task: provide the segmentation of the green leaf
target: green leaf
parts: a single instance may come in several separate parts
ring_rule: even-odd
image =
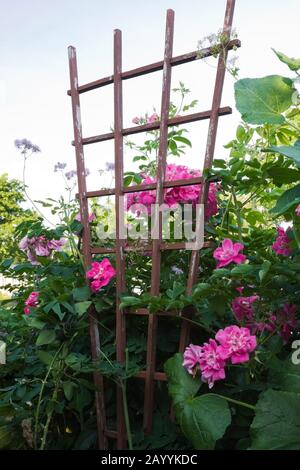
[[[85,313],[86,313],[92,303],[91,301],[85,301],[77,303],[76,302],[75,307],[76,313],[80,316],[81,316]]]
[[[183,432],[197,450],[213,450],[218,439],[222,438],[227,428],[231,422],[231,416],[227,401],[212,394],[206,394],[187,401],[181,414],[179,420],[180,425]]]
[[[245,121],[251,124],[281,124],[285,122],[285,117],[281,114],[288,109],[292,104],[292,96],[295,90],[291,79],[277,75],[272,75],[261,78],[249,79],[249,78],[238,80],[235,84],[235,92],[236,106]]]
[[[278,199],[275,206],[271,209],[269,210],[270,214],[277,216],[281,215],[288,211],[289,209],[295,205],[300,203],[300,184],[284,192]]]
[[[177,298],[182,294],[184,293],[186,288],[181,284],[175,281],[174,281],[172,289],[168,289],[166,292],[167,296],[172,299],[176,299]]]
[[[281,146],[272,146],[266,149],[263,150],[266,152],[275,152],[292,159],[294,162],[296,166],[300,168],[300,140],[297,140],[294,144],[294,146],[285,146],[287,145]]]
[[[63,389],[66,399],[70,401],[73,397],[74,392],[74,388],[78,387],[77,386],[74,382],[70,381],[67,381],[63,382]]]
[[[134,307],[140,305],[141,300],[137,297],[129,296],[123,296],[121,297],[121,301],[120,308],[123,309],[129,307]]]
[[[185,369],[182,365],[183,361],[183,356],[180,352],[174,355],[174,356],[167,360],[164,366],[168,381],[168,389],[174,405],[176,408],[176,405],[182,406],[184,401],[193,397],[198,391],[201,385],[200,377],[193,378]]]
[[[182,136],[176,135],[172,138],[175,140],[185,144],[185,145],[189,145],[187,146],[192,147],[192,145],[189,139],[186,138]]]
[[[39,346],[46,345],[52,343],[56,338],[56,336],[54,330],[43,330],[39,335],[36,341],[36,345]]]
[[[283,361],[276,358],[272,360],[270,364],[269,381],[275,386],[284,391],[292,392],[300,394],[300,369],[299,364],[293,364],[291,356],[287,359]]]
[[[243,275],[245,276],[256,273],[257,267],[249,264],[241,264],[239,265],[238,265],[231,270],[231,274],[234,275],[239,275],[237,276]]]
[[[124,186],[127,187],[131,184],[133,180],[133,176],[131,175],[127,175],[124,179]]]
[[[84,301],[89,299],[91,294],[88,286],[86,286],[82,287],[73,289],[72,293],[75,301]]]
[[[252,441],[251,450],[300,450],[300,395],[295,393],[279,391],[269,389],[260,396],[255,408],[255,417],[251,425],[251,431]]]
[[[272,264],[271,263],[269,260],[265,260],[263,263],[261,268],[259,272],[259,277],[261,284],[267,275],[269,271]]]
[[[280,167],[276,166],[276,167],[269,168],[267,172],[269,176],[270,175],[273,180],[275,184],[287,184],[295,182],[300,181],[300,172],[296,169]],[[299,152],[300,154],[300,150],[299,148]]]
[[[246,132],[244,127],[240,125],[237,128],[236,133],[236,137],[238,140],[238,141],[242,143],[244,140]]]
[[[272,48],[273,52],[276,54],[280,61],[284,63],[288,66],[290,70],[295,71],[299,70],[300,68],[300,59],[292,58],[291,58],[280,52]]]
[[[25,319],[26,322],[30,327],[34,328],[39,329],[41,330],[46,324],[46,323],[40,320],[33,316],[26,316]]]
[[[52,362],[53,360],[53,356],[47,352],[45,351],[37,351],[37,355],[41,362],[49,366]]]

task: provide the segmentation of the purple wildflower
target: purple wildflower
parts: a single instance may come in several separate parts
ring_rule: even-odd
[[[16,148],[17,148],[22,151],[20,152],[23,154],[24,154],[28,151],[32,151],[30,152],[35,153],[42,151],[41,150],[38,146],[34,144],[30,141],[24,138],[25,139],[16,139],[14,143]]]
[[[106,171],[111,172],[109,171],[114,171],[115,169],[115,164],[110,162],[106,162],[105,164],[106,168]]]
[[[180,275],[184,273],[182,269],[181,269],[176,266],[172,266],[171,269],[172,272],[177,275]]]
[[[66,168],[67,164],[65,163],[56,162],[58,163],[56,164],[55,164],[54,168],[54,172],[57,172],[59,170],[64,170]]]

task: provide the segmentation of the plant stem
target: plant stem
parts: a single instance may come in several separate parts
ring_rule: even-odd
[[[130,450],[133,450],[132,437],[130,423],[128,410],[127,395],[126,385],[126,381],[122,382],[121,381],[121,386],[123,402],[124,415],[126,430],[127,434],[128,446]]]
[[[129,416],[127,398],[127,380],[125,379],[126,380],[121,380],[121,386],[123,402],[124,416],[126,429],[127,433],[128,445],[130,450],[133,450],[132,437]],[[126,348],[125,351],[125,373],[127,377],[129,360],[128,353],[128,348]]]
[[[231,398],[221,395],[212,393],[211,395],[213,395],[221,398],[227,401],[244,407],[248,408],[252,410],[255,410],[255,406],[238,400],[235,400]]]
[[[232,188],[232,193],[235,207],[238,226],[238,234],[239,240],[242,244],[243,241],[242,236],[242,222],[240,210],[236,196],[236,194],[234,188]]]
[[[60,352],[63,346],[63,344],[61,344],[61,345],[55,354],[50,364],[45,377],[43,381],[42,382],[42,386],[39,395],[36,413],[35,423],[34,434],[34,445],[35,449],[37,449],[38,429],[39,420],[40,410],[44,389],[51,371],[58,355]]]
[[[40,450],[44,450],[46,443],[49,427],[52,418],[53,412],[53,408],[48,414],[44,430]],[[56,401],[57,397],[58,387],[58,382],[57,380],[55,387],[52,398],[52,401]]]

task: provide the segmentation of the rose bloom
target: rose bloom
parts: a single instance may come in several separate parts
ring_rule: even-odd
[[[249,328],[243,327],[234,326],[227,326],[224,330],[220,329],[217,333],[215,337],[221,346],[219,351],[220,357],[224,360],[230,359],[232,364],[237,364],[247,362],[249,359],[249,353],[253,352],[256,348],[257,344],[256,336],[251,336]]]
[[[213,256],[218,262],[217,269],[224,267],[231,263],[242,264],[246,259],[246,255],[238,253],[244,249],[244,245],[240,243],[234,243],[229,239],[223,239],[221,247],[219,247],[214,251]]]
[[[91,265],[91,270],[87,271],[86,276],[91,282],[91,290],[96,294],[102,287],[107,285],[114,276],[115,276],[116,272],[108,259],[104,258],[101,262],[93,262]]]

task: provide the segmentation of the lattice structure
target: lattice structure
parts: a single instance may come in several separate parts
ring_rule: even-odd
[[[76,51],[74,47],[69,47],[69,60],[71,88],[68,92],[72,100],[74,131],[74,142],[76,153],[80,210],[83,227],[83,254],[86,267],[90,265],[93,254],[103,254],[114,253],[116,258],[116,359],[124,363],[126,342],[125,317],[128,313],[120,309],[120,296],[125,290],[125,258],[126,250],[119,223],[119,213],[123,210],[120,201],[126,193],[150,190],[156,190],[156,203],[162,204],[164,188],[201,184],[199,203],[206,204],[209,182],[202,177],[192,178],[188,180],[165,181],[165,176],[168,140],[168,127],[208,119],[209,123],[207,142],[203,170],[211,168],[214,152],[219,117],[231,113],[231,107],[220,107],[226,65],[227,51],[240,46],[239,40],[228,41],[224,55],[219,58],[211,109],[209,110],[169,119],[169,110],[172,67],[199,59],[199,52],[195,51],[179,56],[173,57],[174,14],[173,10],[168,10],[166,20],[165,47],[164,60],[124,72],[122,70],[122,42],[120,30],[114,30],[114,75],[79,86],[78,81]],[[123,127],[122,81],[150,73],[163,69],[163,76],[160,121],[128,128]],[[153,184],[124,187],[123,180],[123,136],[155,130],[160,129],[160,138],[157,171],[157,182]],[[80,114],[80,94],[112,84],[114,88],[114,132],[83,138]],[[115,188],[88,192],[85,179],[84,146],[93,143],[106,141],[114,138],[115,162]],[[88,219],[88,198],[114,195],[116,203],[116,241],[115,248],[91,247],[91,237]],[[144,418],[144,427],[147,434],[151,431],[153,415],[155,381],[166,381],[165,373],[156,371],[156,342],[158,317],[162,315],[171,316],[172,313],[149,314],[148,309],[138,309],[134,314],[148,316],[147,355],[146,370],[138,373],[137,377],[145,381]],[[96,405],[98,440],[99,449],[107,448],[108,438],[117,439],[117,448],[121,449],[126,447],[126,435],[121,392],[117,391],[117,430],[109,430],[106,425],[103,377],[95,372],[94,377],[97,390],[96,395]],[[154,239],[151,244],[141,246],[141,251],[152,251],[151,295],[159,295],[160,287],[161,250],[179,250],[185,248],[185,243],[163,243],[161,235],[161,219],[159,213],[155,213],[155,222],[159,226],[160,239]],[[90,311],[90,330],[92,357],[96,360],[99,356],[100,347],[96,313]],[[199,265],[199,250],[195,249],[191,253],[189,272],[187,283],[187,293],[190,294],[197,277]],[[227,0],[223,31],[229,38],[234,12],[235,0]],[[189,338],[189,320],[182,320],[179,351],[183,352]],[[212,47],[201,50],[201,58],[212,56],[213,52]],[[192,311],[186,311],[185,317],[192,315]]]

